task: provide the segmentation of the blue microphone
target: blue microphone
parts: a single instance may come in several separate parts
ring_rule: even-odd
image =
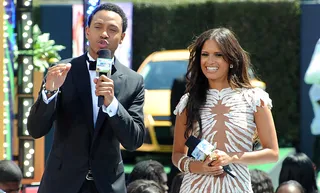
[[[211,156],[215,148],[214,147],[214,146],[204,139],[201,140],[191,135],[187,140],[185,144],[189,149],[188,152],[188,156],[190,156],[194,158],[199,161],[203,161],[205,160],[207,156]],[[236,177],[236,173],[233,171],[232,170],[229,165],[225,165],[227,166],[223,166],[223,170],[228,174],[234,178]]]

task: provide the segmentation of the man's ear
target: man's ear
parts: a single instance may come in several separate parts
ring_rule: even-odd
[[[85,31],[86,39],[88,39],[89,33],[90,30],[88,26],[86,26]]]
[[[124,38],[126,34],[127,33],[122,33],[121,36],[120,44],[122,44]]]

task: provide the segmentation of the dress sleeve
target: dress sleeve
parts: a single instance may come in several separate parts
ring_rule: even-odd
[[[183,111],[187,105],[188,100],[189,96],[189,93],[187,93],[183,95],[180,100],[173,113],[176,115],[180,115]]]
[[[269,96],[269,94],[260,88],[255,88],[247,90],[244,94],[245,98],[251,107],[253,108],[254,112],[257,112],[257,108],[255,107],[260,107],[263,105],[267,106],[270,110],[272,107],[272,101]]]

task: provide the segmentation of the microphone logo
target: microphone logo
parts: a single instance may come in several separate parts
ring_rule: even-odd
[[[112,59],[110,58],[97,58],[97,62],[96,71],[100,73],[109,73],[111,71],[112,65]]]
[[[210,155],[215,149],[215,147],[209,143],[209,142],[205,140],[201,140],[201,141],[195,148],[191,154],[196,160],[204,161],[208,155]]]

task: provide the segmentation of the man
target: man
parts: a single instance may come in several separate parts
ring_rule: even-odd
[[[185,76],[180,76],[182,77],[175,78],[173,82],[171,90],[170,105],[170,113],[171,111],[170,117],[173,128],[175,124],[175,121],[176,117],[173,112],[175,109],[180,100],[180,99],[183,95],[184,94],[186,89],[186,85],[187,81]]]
[[[307,70],[304,78],[306,83],[308,84],[312,84],[312,85],[309,91],[310,100],[312,104],[314,113],[314,118],[311,124],[311,130],[312,134],[316,136],[316,138],[314,144],[314,151],[313,160],[317,167],[317,170],[320,171],[320,156],[319,152],[320,144],[320,39],[319,39],[315,47],[315,48],[311,61]]]
[[[89,52],[79,57],[65,60],[60,63],[49,68],[37,100],[31,109],[28,119],[28,131],[32,137],[39,138],[47,134],[53,125],[55,129],[53,144],[39,188],[39,193],[116,193],[126,193],[124,168],[120,150],[120,143],[128,150],[133,151],[142,145],[145,132],[143,118],[144,88],[143,78],[135,72],[119,63],[114,53],[118,45],[122,43],[127,25],[127,19],[122,9],[114,4],[107,3],[97,6],[88,19],[86,30],[86,37],[89,42]],[[97,52],[101,49],[110,49],[114,61],[111,78],[103,75],[97,78],[95,70],[89,69],[98,56]],[[99,109],[97,105],[97,96],[104,96],[104,103]]]
[[[8,160],[1,160],[0,163],[0,192],[12,193],[16,193],[20,192],[21,187],[22,173],[20,169],[16,163],[12,161]]]

